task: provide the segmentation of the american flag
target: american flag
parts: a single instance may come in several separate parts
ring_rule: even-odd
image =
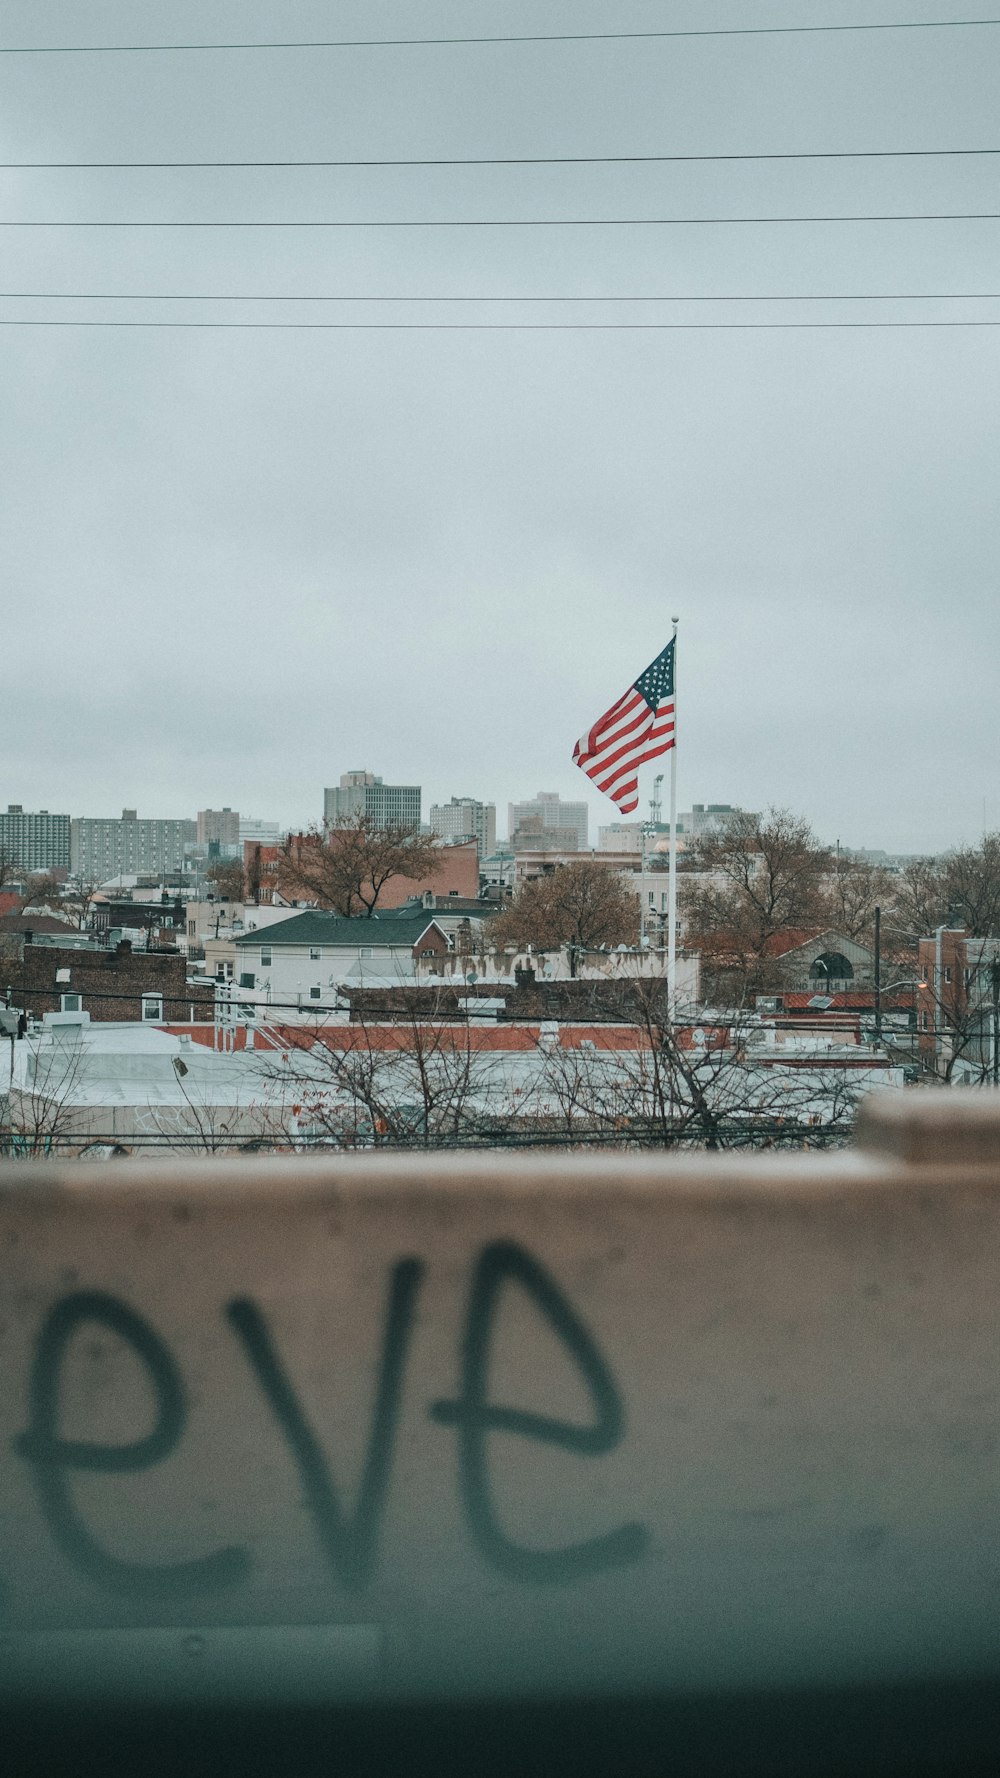
[[[638,767],[675,746],[675,636],[618,701],[577,741],[573,755],[575,763],[615,802],[624,815],[638,808]]]

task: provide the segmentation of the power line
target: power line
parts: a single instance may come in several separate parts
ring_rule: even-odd
[[[129,293],[0,291],[0,300],[24,300],[281,303],[534,304],[731,303],[758,302],[776,303],[1000,300],[1000,292],[931,292],[783,294],[648,294],[572,295],[465,294],[449,295],[325,294]]]
[[[0,55],[82,55],[168,53],[197,53],[371,49],[548,43],[576,43],[730,38],[987,28],[1000,24],[1000,18],[937,20],[759,27],[701,28],[666,30],[478,35],[327,40],[199,43],[190,42],[13,46],[0,47]]]
[[[0,220],[0,228],[11,229],[241,229],[265,230],[284,229],[318,230],[322,229],[353,230],[529,228],[603,228],[689,226],[881,223],[975,220],[1000,220],[1000,213],[876,213],[786,216],[697,216],[586,218],[457,219],[243,220],[90,220]]]
[[[872,329],[985,328],[1000,327],[1000,320],[953,320],[797,322],[563,323],[441,323],[159,321],[0,318],[0,328],[69,328],[112,329],[303,331],[539,332],[762,331]]]
[[[204,160],[0,162],[0,170],[153,170],[196,169],[346,169],[665,164],[694,164],[748,162],[823,161],[922,158],[986,157],[1000,155],[1000,147],[977,148],[813,151],[692,154],[662,153],[651,154],[457,157]]]

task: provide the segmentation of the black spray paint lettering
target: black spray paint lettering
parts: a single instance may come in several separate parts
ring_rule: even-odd
[[[475,1542],[492,1565],[510,1578],[533,1584],[567,1582],[641,1558],[649,1536],[639,1523],[628,1523],[600,1536],[548,1550],[531,1549],[512,1541],[502,1529],[495,1510],[489,1480],[487,1440],[491,1432],[504,1432],[592,1457],[607,1453],[622,1440],[625,1416],[615,1382],[593,1338],[549,1274],[525,1249],[511,1242],[497,1242],[482,1250],[473,1276],[462,1355],[461,1392],[457,1401],[436,1401],[429,1410],[436,1421],[457,1427],[461,1493],[468,1523]],[[570,1353],[587,1383],[595,1408],[594,1424],[584,1426],[490,1402],[489,1383],[497,1301],[507,1282],[518,1282],[532,1297]]]
[[[502,1529],[490,1486],[486,1440],[492,1432],[505,1432],[592,1458],[613,1450],[624,1436],[624,1415],[618,1388],[592,1336],[545,1269],[523,1247],[501,1241],[482,1250],[474,1271],[463,1344],[459,1398],[430,1405],[433,1420],[457,1428],[460,1489],[469,1529],[483,1557],[508,1578],[530,1584],[572,1581],[641,1558],[649,1538],[644,1526],[630,1522],[600,1536],[549,1550],[532,1550],[511,1540]],[[75,1470],[124,1475],[148,1469],[170,1456],[182,1438],[186,1415],[182,1377],[167,1345],[145,1320],[121,1300],[102,1292],[77,1292],[58,1301],[43,1324],[34,1354],[30,1384],[28,1430],[13,1442],[32,1470],[39,1501],[54,1541],[63,1554],[98,1585],[113,1593],[152,1598],[211,1593],[243,1582],[252,1566],[246,1550],[232,1547],[170,1566],[133,1563],[111,1555],[96,1542],[74,1507],[68,1476]],[[342,1587],[358,1591],[372,1579],[389,1486],[417,1297],[425,1268],[411,1257],[393,1267],[368,1447],[354,1514],[345,1515],[320,1445],[281,1363],[262,1312],[250,1298],[236,1299],[225,1310],[297,1467],[324,1552]],[[112,1446],[60,1437],[60,1378],[68,1344],[81,1325],[100,1324],[130,1345],[146,1368],[157,1400],[154,1432],[129,1444]],[[489,1401],[489,1387],[498,1297],[507,1282],[517,1282],[530,1295],[575,1361],[589,1389],[596,1412],[593,1424],[583,1426]]]
[[[389,1482],[396,1432],[400,1415],[404,1372],[423,1267],[413,1258],[400,1261],[392,1270],[384,1338],[369,1441],[355,1512],[348,1518],[342,1509],[322,1449],[282,1367],[260,1308],[247,1298],[229,1303],[225,1314],[243,1344],[253,1370],[299,1471],[307,1503],[329,1564],[344,1588],[353,1591],[363,1588],[372,1575]]]
[[[28,1430],[14,1441],[16,1450],[30,1464],[39,1501],[54,1542],[64,1555],[103,1589],[119,1595],[159,1598],[212,1593],[242,1581],[249,1571],[249,1557],[243,1549],[223,1548],[201,1558],[164,1566],[131,1562],[109,1554],[95,1540],[74,1507],[69,1477],[73,1471],[131,1474],[151,1468],[169,1456],[182,1438],[186,1416],[182,1379],[169,1349],[145,1320],[114,1296],[99,1292],[77,1292],[59,1300],[46,1319],[35,1350],[30,1381]],[[110,1445],[61,1438],[59,1431],[61,1371],[67,1348],[76,1331],[86,1324],[101,1325],[131,1347],[145,1367],[155,1394],[157,1418],[152,1432],[130,1444]]]

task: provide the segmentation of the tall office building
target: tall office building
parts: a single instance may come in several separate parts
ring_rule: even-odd
[[[584,802],[563,802],[557,793],[539,792],[533,800],[509,804],[509,832],[511,836],[528,821],[540,819],[543,831],[569,829],[576,833],[576,850],[586,850],[588,845],[588,805]]]
[[[452,797],[447,804],[435,804],[430,807],[429,821],[432,831],[442,839],[453,840],[471,838],[476,840],[480,858],[492,855],[496,844],[496,809],[494,803],[487,804],[472,798]]]
[[[199,845],[214,845],[224,846],[237,845],[240,840],[241,821],[239,813],[225,806],[222,810],[207,809],[198,812],[196,838]]]
[[[420,827],[422,787],[414,785],[386,785],[381,778],[363,770],[355,770],[343,774],[338,787],[324,789],[324,819],[329,826],[364,815],[377,827],[404,825]]]
[[[677,823],[679,832],[689,836],[698,836],[712,828],[724,825],[728,818],[742,811],[736,806],[725,804],[694,804],[691,810],[678,813]]]
[[[250,841],[266,844],[277,844],[281,836],[281,828],[278,822],[263,818],[241,815],[239,819],[239,840],[241,844]]]
[[[138,819],[136,809],[124,809],[121,818],[74,818],[71,823],[70,854],[72,871],[88,882],[104,882],[121,875],[171,875],[182,870],[185,845],[196,843],[197,827],[195,820]]]
[[[0,858],[27,872],[42,872],[70,868],[70,816],[66,814],[51,814],[47,811],[25,812],[21,804],[9,804],[6,814],[0,814]]]

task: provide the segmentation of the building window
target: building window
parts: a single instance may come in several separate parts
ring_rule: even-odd
[[[310,961],[320,961],[322,953],[320,948],[316,947],[310,947]]]
[[[189,938],[196,938],[197,934],[197,920],[192,918],[188,920],[187,929]]]
[[[951,983],[952,977],[952,970],[950,966],[946,966],[944,970],[944,979],[946,983]]]
[[[77,993],[65,993],[61,995],[61,1012],[78,1012],[82,1010],[81,999],[81,995]]]
[[[823,987],[835,982],[850,982],[853,978],[854,972],[852,964],[843,954],[826,952],[814,959],[809,972],[811,982]]]
[[[310,998],[317,1000],[321,998],[321,986],[314,986],[310,988]]]
[[[270,967],[272,963],[272,950],[270,946],[262,946],[260,952],[260,961],[261,967]]]
[[[921,1013],[922,1029],[926,1031],[929,1027],[929,1016],[926,1010]]]
[[[255,974],[251,973],[241,973],[239,980],[239,984],[241,988],[250,989],[254,989],[256,984]]]
[[[161,995],[149,993],[142,995],[141,1006],[141,1014],[143,1021],[149,1021],[158,1022],[163,1020],[163,1001]]]

